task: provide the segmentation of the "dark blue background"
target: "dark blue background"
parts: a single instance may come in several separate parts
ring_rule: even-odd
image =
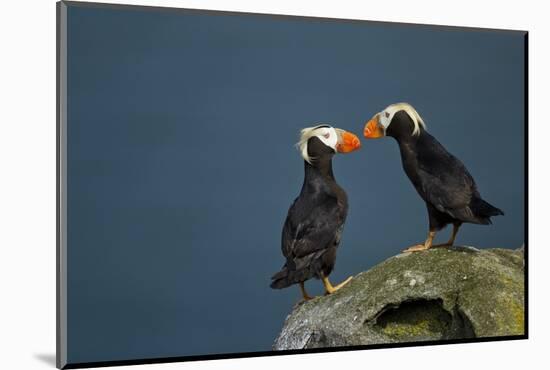
[[[80,362],[268,350],[299,294],[296,287],[276,292],[269,288],[269,277],[281,267],[280,233],[288,207],[301,189],[304,164],[293,146],[302,127],[324,122],[361,134],[365,120],[392,102],[407,101],[414,105],[426,121],[429,131],[466,164],[477,182],[484,198],[505,211],[506,216],[495,218],[493,226],[465,225],[457,242],[482,247],[518,248],[524,241],[524,142],[523,35],[518,32],[481,31],[263,16],[200,14],[154,10],[104,9],[70,6],[68,13],[68,362]],[[350,212],[332,281],[336,282],[373,266],[426,236],[427,222],[426,208],[402,171],[396,142],[390,140],[364,141],[361,151],[334,159],[336,178],[349,194]],[[308,282],[311,291],[321,293],[319,281]],[[439,238],[448,238],[448,229]]]

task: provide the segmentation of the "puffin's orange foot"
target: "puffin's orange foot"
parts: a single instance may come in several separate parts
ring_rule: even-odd
[[[417,252],[427,250],[431,247],[424,245],[426,244],[416,244],[418,245],[414,245],[402,251],[403,253],[410,252]]]
[[[335,292],[343,287],[352,280],[351,276],[339,284],[335,286],[332,286],[332,285],[328,279],[329,278],[323,278],[323,282],[325,287],[325,291],[326,291],[325,295],[327,295],[331,294]]]
[[[299,302],[298,300],[298,304],[306,302],[313,299],[317,298],[317,296],[312,296],[306,295],[308,296],[303,296],[303,297]]]
[[[308,296],[310,295],[306,291],[304,282],[300,282],[299,286],[302,294],[302,299],[296,304],[300,304],[302,303],[310,300],[316,298],[315,296]]]

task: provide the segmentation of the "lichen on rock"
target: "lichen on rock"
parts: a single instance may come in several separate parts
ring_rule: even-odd
[[[454,247],[450,248],[439,248],[417,253],[405,253],[392,257],[371,269],[356,276],[342,289],[331,295],[317,298],[297,305],[287,318],[283,328],[273,346],[274,350],[296,349],[434,340],[519,335],[524,334],[524,275],[523,250],[492,249],[480,250],[472,247]]]

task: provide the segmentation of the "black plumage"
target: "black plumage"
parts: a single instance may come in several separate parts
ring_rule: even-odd
[[[432,241],[436,231],[440,230],[449,224],[454,224],[453,232],[449,242],[440,245],[453,245],[459,227],[464,223],[485,224],[491,224],[491,217],[505,214],[500,210],[482,199],[474,179],[461,161],[450,153],[431,135],[424,128],[420,117],[414,109],[406,104],[400,103],[407,109],[399,110],[391,106],[371,120],[371,129],[365,131],[365,137],[379,137],[372,128],[378,125],[381,135],[393,137],[399,145],[403,168],[421,198],[425,201],[429,218],[429,235],[425,243],[409,248],[410,251],[423,250],[432,247]],[[388,121],[385,128],[378,122],[382,113]]]
[[[347,197],[345,192],[336,182],[332,169],[332,158],[335,153],[333,149],[325,145],[319,138],[314,136],[308,140],[307,154],[312,158],[311,164],[304,160],[305,177],[303,185],[300,193],[290,208],[282,230],[282,253],[287,260],[282,269],[272,277],[271,287],[275,289],[285,288],[293,284],[301,283],[313,277],[318,278],[328,277],[334,267],[336,255],[348,209]],[[308,297],[304,292],[304,298]]]
[[[491,205],[482,199],[473,178],[461,161],[450,153],[431,135],[422,128],[418,136],[411,135],[412,120],[404,110],[396,113],[385,134],[395,138],[399,145],[404,170],[419,194],[427,204],[430,223],[430,229],[439,230],[448,224],[457,222],[462,223],[491,224],[490,217],[504,214],[501,210]]]

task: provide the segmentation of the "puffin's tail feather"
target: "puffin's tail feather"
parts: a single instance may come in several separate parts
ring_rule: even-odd
[[[302,282],[309,278],[308,274],[309,270],[307,269],[302,269],[295,271],[289,271],[285,265],[282,270],[273,275],[271,279],[272,281],[270,285],[271,289],[282,289],[294,284]]]
[[[286,287],[290,285],[287,281],[288,281],[288,271],[285,266],[282,270],[278,272],[271,277],[272,283],[271,281],[270,287],[273,289],[281,289]]]
[[[490,217],[500,215],[504,215],[504,212],[498,208],[497,208],[480,198],[475,198],[470,206],[473,212],[481,221],[485,221],[484,224],[491,224]]]
[[[474,204],[476,213],[481,216],[484,217],[489,217],[493,216],[504,215],[504,212],[498,208],[495,207],[482,199],[478,198],[476,202]]]

